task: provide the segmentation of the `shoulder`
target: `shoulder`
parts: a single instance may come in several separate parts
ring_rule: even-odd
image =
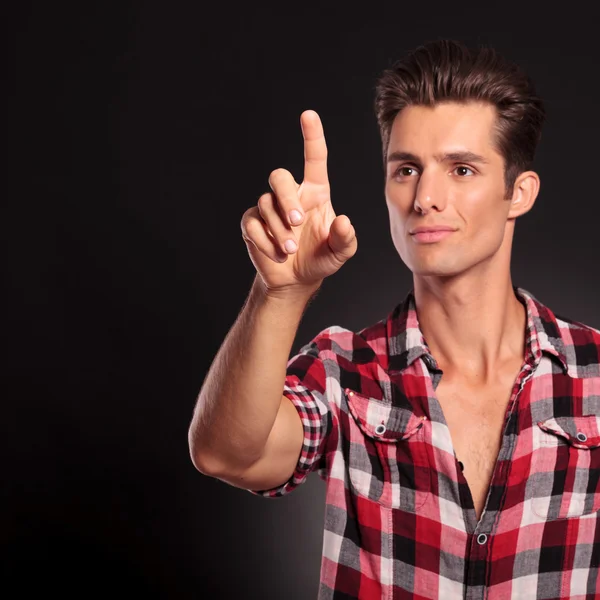
[[[337,325],[333,325],[322,330],[308,343],[299,351],[318,355],[322,358],[331,357],[338,357],[354,363],[377,362],[384,360],[387,354],[386,319],[383,319],[374,324],[356,331]]]
[[[564,341],[568,342],[568,337],[565,341],[565,336],[576,336],[572,341],[582,340],[600,345],[600,330],[589,325],[561,315],[555,314],[556,321]]]
[[[521,288],[516,288],[518,295],[525,299],[529,317],[533,322],[541,347],[560,357],[569,375],[577,378],[600,377],[600,330],[582,322],[556,312],[540,301],[530,292]]]
[[[295,375],[302,381],[312,380],[312,387],[323,391],[328,390],[330,403],[337,404],[342,402],[343,390],[349,388],[359,392],[365,385],[370,389],[375,386],[366,382],[382,382],[387,380],[388,353],[387,348],[386,319],[357,331],[337,325],[331,326],[321,331],[288,362],[288,375]],[[382,390],[379,395],[384,395]]]
[[[600,377],[600,330],[584,323],[573,319],[555,314],[556,321],[563,344],[569,371],[572,377]]]

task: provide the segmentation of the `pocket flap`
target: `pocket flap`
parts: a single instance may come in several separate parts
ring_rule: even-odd
[[[361,395],[347,387],[346,392],[349,409],[361,430],[368,436],[386,442],[394,442],[408,438],[420,429],[427,418],[426,416],[417,416],[412,410],[396,406],[384,401]]]
[[[600,446],[600,419],[597,415],[591,414],[590,415],[555,417],[537,423],[540,428],[545,431],[561,437],[572,446],[582,449],[591,449]]]

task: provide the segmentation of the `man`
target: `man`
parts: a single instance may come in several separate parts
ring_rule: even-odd
[[[242,233],[258,273],[245,306],[220,349],[202,387],[190,429],[190,454],[199,471],[259,495],[276,498],[292,491],[315,469],[328,485],[319,598],[596,598],[600,560],[600,373],[598,354],[600,331],[556,315],[524,289],[513,286],[509,267],[516,219],[532,208],[540,187],[539,177],[531,168],[545,113],[528,77],[489,48],[471,51],[457,42],[441,41],[421,46],[384,73],[378,82],[375,106],[383,144],[385,191],[394,246],[413,274],[414,287],[387,318],[357,333],[335,326],[322,331],[287,362],[302,313],[322,283],[356,253],[358,240],[348,217],[335,214],[330,200],[323,129],[317,114],[309,110],[300,115],[305,143],[305,174],[300,186],[283,168],[270,173],[271,190],[242,216]]]

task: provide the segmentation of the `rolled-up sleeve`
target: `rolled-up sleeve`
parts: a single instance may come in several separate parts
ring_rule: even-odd
[[[322,479],[326,479],[325,454],[326,441],[332,427],[331,408],[327,399],[326,386],[327,379],[325,366],[319,355],[319,338],[323,333],[300,349],[298,353],[288,361],[283,393],[295,406],[300,416],[304,432],[304,437],[301,452],[293,474],[288,481],[277,487],[267,490],[246,490],[253,494],[265,497],[280,497],[289,493],[303,483],[311,471],[317,471]]]

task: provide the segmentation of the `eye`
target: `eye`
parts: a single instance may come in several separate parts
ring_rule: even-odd
[[[461,165],[454,169],[454,172],[458,172],[456,173],[461,177],[470,176],[475,174],[473,170],[467,166]]]
[[[407,177],[411,177],[417,175],[418,175],[418,171],[413,167],[404,165],[405,166],[401,166],[396,170],[395,174],[396,176]]]

